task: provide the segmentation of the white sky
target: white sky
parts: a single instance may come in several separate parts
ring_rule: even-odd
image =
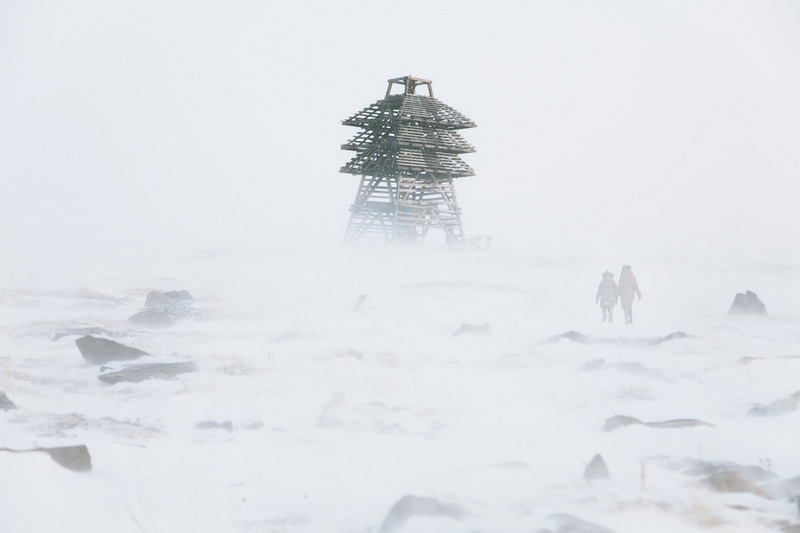
[[[341,242],[358,178],[337,172],[352,154],[338,148],[358,131],[340,121],[384,96],[387,78],[410,75],[433,79],[436,97],[476,121],[479,127],[462,133],[478,150],[462,157],[478,174],[457,183],[466,233],[493,235],[497,247],[566,252],[630,262],[657,255],[680,258],[707,255],[787,262],[799,261],[800,93],[800,3],[792,1],[438,1],[144,1],[130,2],[6,0],[0,4],[0,237],[7,260],[53,252],[181,249],[305,242],[316,245]]]

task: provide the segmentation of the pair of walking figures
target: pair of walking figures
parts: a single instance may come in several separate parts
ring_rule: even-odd
[[[635,295],[640,301],[641,295],[636,278],[634,275],[630,265],[623,265],[618,283],[615,282],[613,274],[609,271],[604,272],[599,286],[597,292],[596,301],[601,307],[603,321],[613,322],[613,313],[614,307],[619,299],[623,309],[625,320],[625,324],[633,324],[632,307]]]

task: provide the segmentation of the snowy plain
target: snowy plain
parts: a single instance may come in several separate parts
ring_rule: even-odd
[[[799,415],[800,266],[797,170],[800,166],[800,3],[792,0],[529,1],[430,0],[325,2],[320,0],[208,2],[182,0],[122,2],[4,0],[0,5],[0,210],[0,389],[17,407],[0,411],[0,448],[17,450],[85,444],[91,456],[92,472],[67,471],[42,452],[0,452],[0,533],[330,532],[565,533],[798,532]],[[478,151],[463,158],[477,174],[456,184],[467,234],[495,237],[490,249],[339,247],[358,178],[336,172],[350,158],[339,147],[358,132],[340,122],[384,95],[387,79],[407,75],[433,79],[437,97],[479,124],[463,135]],[[151,353],[145,361],[194,361],[199,370],[170,379],[105,385],[76,347],[81,330]],[[631,263],[644,295],[634,306],[635,325],[603,324],[593,298],[603,271],[618,272]],[[192,313],[167,329],[147,329],[129,324],[150,291],[190,291]],[[736,293],[752,290],[765,302],[770,318],[728,318],[727,311]],[[586,468],[600,454],[610,479],[585,479]],[[726,493],[708,487],[713,471],[733,472]],[[607,420],[620,416],[643,421],[606,432]],[[490,328],[492,335],[456,334],[464,324]],[[774,416],[750,416],[759,407],[773,407]]]
[[[85,444],[92,456],[92,472],[67,471],[42,453],[0,453],[2,532],[222,532],[617,532],[770,532],[800,523],[797,506],[790,495],[768,496],[760,488],[800,476],[797,448],[800,411],[749,417],[749,410],[789,397],[800,390],[797,266],[657,260],[633,264],[644,298],[634,304],[635,325],[602,323],[593,297],[602,272],[622,265],[564,255],[498,250],[349,246],[295,247],[277,250],[110,256],[93,264],[62,264],[58,280],[46,277],[49,265],[36,265],[8,280],[0,295],[0,388],[18,408],[0,412],[4,447],[18,449]],[[102,327],[108,338],[147,351],[154,360],[192,360],[200,370],[171,379],[109,385],[97,380],[98,368],[84,363],[69,328]],[[143,306],[148,291],[184,290],[191,292],[193,314],[170,328],[143,329],[126,321]],[[761,477],[745,492],[721,492],[702,485],[714,465],[751,466]],[[769,318],[730,318],[726,314],[736,292],[754,290],[766,304]],[[669,428],[636,424],[605,432],[606,420],[620,414],[647,422],[696,418],[701,426]],[[585,468],[597,453],[604,459],[611,479],[585,479]],[[489,326],[492,334],[457,333],[464,324]],[[405,514],[390,509],[407,496],[406,503]],[[579,331],[578,342],[557,335]],[[675,331],[688,336],[656,342]],[[202,428],[209,421],[224,427]]]

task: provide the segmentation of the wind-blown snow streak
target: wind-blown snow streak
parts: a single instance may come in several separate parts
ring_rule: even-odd
[[[193,255],[130,265],[121,259],[109,279],[99,267],[90,286],[66,280],[53,292],[20,288],[0,294],[0,389],[17,408],[0,411],[3,447],[15,450],[86,445],[93,472],[76,475],[39,454],[0,453],[0,500],[9,502],[2,519],[6,531],[63,531],[63,523],[79,524],[82,531],[212,530],[217,531],[567,531],[570,527],[619,533],[647,531],[768,531],[800,521],[792,499],[797,492],[796,429],[797,319],[791,311],[800,289],[774,291],[786,281],[776,270],[652,262],[635,265],[643,292],[634,326],[602,323],[593,299],[595,279],[607,266],[495,252],[347,248],[327,251],[284,250],[279,257],[236,254],[198,262]],[[150,354],[147,364],[191,360],[197,370],[163,379],[107,385],[96,378],[107,371],[85,363],[74,341],[87,332],[134,346]],[[151,290],[190,289],[197,311],[169,329],[145,330],[126,321]],[[725,314],[744,277],[777,315],[773,318],[742,319]],[[691,281],[692,298],[657,288],[664,275]],[[586,477],[587,465],[599,454],[606,468],[603,475]],[[553,342],[541,342],[565,331],[584,332]]]

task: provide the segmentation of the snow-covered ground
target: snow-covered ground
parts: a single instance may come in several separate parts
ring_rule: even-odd
[[[32,265],[0,288],[0,388],[18,408],[0,412],[0,447],[18,450],[84,444],[91,454],[92,472],[79,473],[60,467],[45,454],[0,452],[0,532],[420,532],[769,532],[800,523],[791,487],[781,492],[775,483],[799,477],[800,411],[751,417],[750,409],[787,399],[800,390],[799,268],[792,266],[656,260],[632,264],[644,296],[634,306],[635,324],[603,324],[593,298],[603,270],[618,273],[622,263],[499,250],[453,250],[355,246],[312,250],[292,247],[264,252],[186,253],[130,257],[121,255],[93,264]],[[150,353],[153,361],[192,360],[200,369],[173,379],[107,385],[97,379],[98,367],[85,364],[74,341],[91,326],[105,337]],[[147,292],[184,289],[194,295],[190,315],[171,328],[142,330],[126,321],[143,306]],[[754,290],[768,307],[769,319],[727,317],[735,293]],[[597,453],[603,457],[611,479],[585,479],[586,467]],[[714,490],[703,482],[717,470],[738,472],[726,479],[736,492]],[[622,414],[644,422],[606,431],[606,420]],[[459,332],[463,325],[489,325],[491,335]],[[660,427],[646,423],[691,419],[688,427]],[[676,332],[687,333],[659,343],[659,339]],[[553,337],[575,331],[574,340]]]

